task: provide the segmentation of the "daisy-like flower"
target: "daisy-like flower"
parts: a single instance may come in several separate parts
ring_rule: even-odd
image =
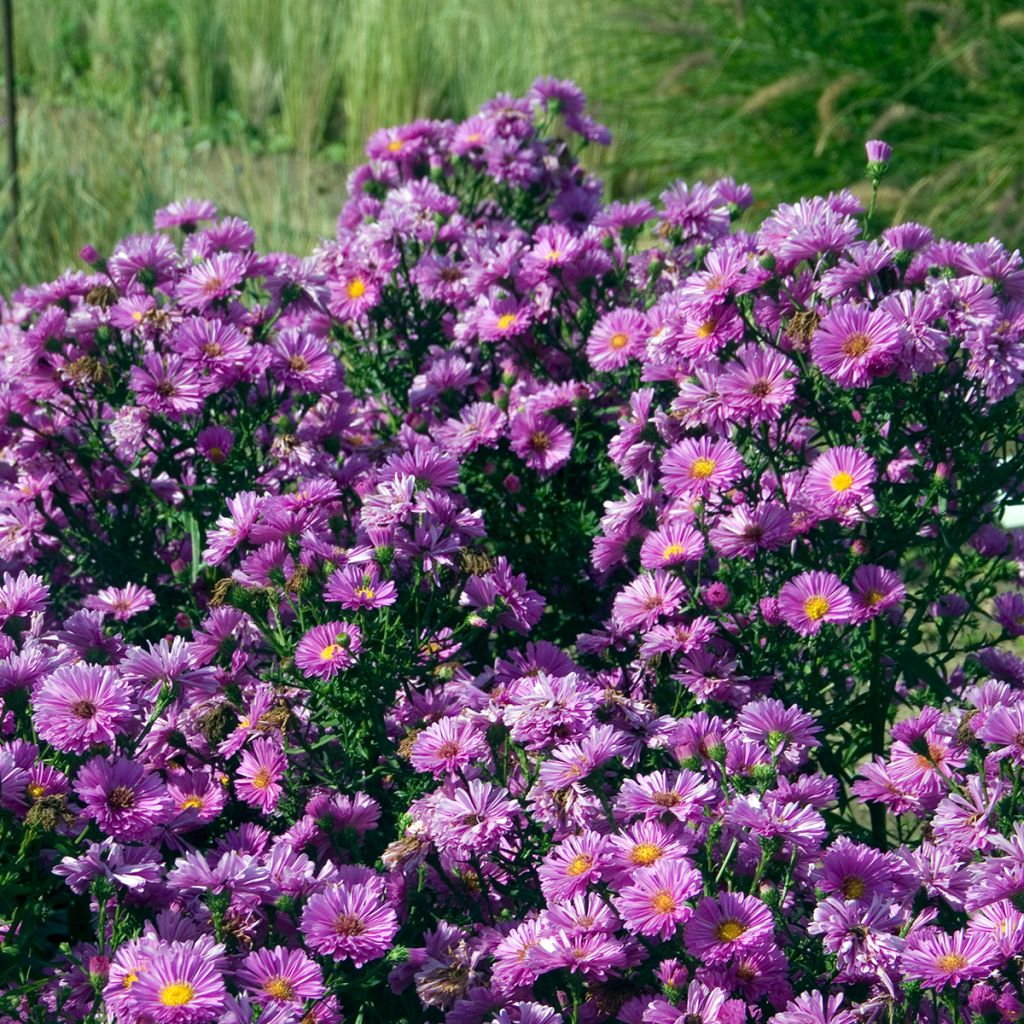
[[[226,802],[225,788],[219,779],[215,779],[208,770],[195,772],[177,773],[170,778],[167,784],[167,792],[172,806],[178,813],[174,821],[174,826],[181,829],[199,827],[215,819],[222,811]]]
[[[546,899],[551,903],[561,902],[583,892],[592,882],[596,882],[601,878],[607,843],[607,838],[592,831],[587,831],[578,836],[572,836],[556,846],[545,858],[538,870],[542,891]]]
[[[329,887],[311,897],[302,912],[300,927],[307,944],[316,952],[339,961],[350,959],[357,968],[386,954],[392,947],[398,924],[395,912],[383,902],[381,885],[345,883]]]
[[[707,898],[702,900],[686,926],[685,945],[687,952],[708,964],[725,963],[736,954],[761,946],[773,945],[773,920],[771,910],[757,897],[723,891],[717,899]]]
[[[181,943],[158,950],[149,963],[146,970],[130,984],[127,1002],[138,1018],[152,1021],[156,1024],[208,1024],[216,1019],[225,1006],[226,991],[223,978],[215,963],[198,949],[182,948]]]
[[[668,572],[660,568],[651,573],[639,576],[618,594],[613,603],[612,618],[622,630],[648,629],[656,624],[660,618],[670,615],[677,609],[685,597],[686,589],[682,581]]]
[[[353,666],[361,648],[361,632],[357,626],[339,621],[315,627],[305,634],[296,647],[295,664],[307,678],[333,678],[338,672]]]
[[[521,305],[514,299],[501,299],[490,305],[485,305],[477,318],[477,328],[480,338],[485,341],[496,342],[509,338],[521,336],[529,330],[532,320],[532,312],[530,306],[526,304]]]
[[[172,355],[165,358],[155,353],[150,353],[144,357],[142,366],[133,366],[130,376],[130,387],[135,394],[139,405],[152,411],[175,416],[195,411],[203,406],[203,385],[193,364],[186,363],[182,356]]]
[[[867,306],[844,304],[832,310],[824,317],[811,341],[811,354],[816,366],[843,387],[850,388],[868,386],[874,376],[888,371],[901,347],[899,327],[889,314],[882,310],[870,310]]]
[[[271,366],[278,371],[284,383],[308,393],[318,393],[338,374],[338,364],[330,352],[325,340],[308,332],[297,329],[287,329],[280,332],[272,347],[273,356]]]
[[[990,936],[978,930],[972,931],[959,930],[950,934],[935,928],[922,928],[909,938],[901,956],[901,964],[906,977],[920,981],[924,987],[940,991],[949,986],[956,987],[964,980],[980,980],[988,976],[1002,959],[997,946]]]
[[[394,604],[397,599],[397,588],[393,581],[382,578],[379,567],[374,563],[367,565],[351,565],[335,571],[330,577],[324,590],[324,600],[338,602],[344,609],[372,609]]]
[[[866,621],[900,604],[906,596],[906,590],[899,576],[895,571],[876,565],[862,565],[855,570],[852,582],[855,621],[860,622]]]
[[[434,840],[446,851],[464,855],[471,851],[480,854],[487,853],[499,843],[518,816],[518,806],[508,798],[507,791],[484,781],[472,779],[462,788],[457,789],[451,797],[443,797],[436,803]]]
[[[780,613],[789,626],[802,635],[807,636],[817,634],[824,623],[839,623],[852,621],[854,614],[854,605],[850,591],[835,574],[819,571],[801,573],[783,586],[778,596]]]
[[[454,774],[474,761],[487,755],[489,748],[481,727],[472,719],[456,717],[445,717],[434,723],[417,735],[413,743],[410,759],[412,764],[418,771],[431,773],[438,779]]]
[[[150,838],[156,831],[155,826],[165,819],[170,807],[165,788],[158,775],[148,773],[141,763],[127,758],[117,758],[112,761],[97,756],[80,768],[74,788],[84,806],[84,817],[94,819],[101,830],[116,840],[138,841]]]
[[[1018,701],[1008,706],[999,706],[992,709],[985,717],[984,723],[976,732],[977,737],[997,748],[994,752],[999,758],[1010,758],[1019,765],[1024,765],[1024,703]]]
[[[199,222],[216,220],[217,214],[217,208],[211,201],[191,198],[172,202],[168,205],[157,210],[154,216],[154,228],[159,229],[165,229],[179,227],[186,233],[194,230]]]
[[[602,316],[592,330],[586,346],[587,357],[592,367],[599,371],[612,371],[620,368],[640,351],[649,331],[649,325],[646,315],[641,311],[626,308],[614,310]]]
[[[255,950],[246,956],[236,975],[236,980],[251,993],[255,1002],[261,1005],[286,1004],[303,1005],[306,1000],[319,998],[325,991],[321,967],[303,951],[278,946],[272,949]]]
[[[234,446],[234,433],[226,427],[220,426],[210,426],[199,432],[196,441],[196,448],[199,453],[216,465],[220,465],[225,462]]]
[[[759,550],[769,550],[776,549],[789,542],[793,534],[793,515],[778,502],[766,501],[753,507],[738,505],[726,516],[719,518],[711,530],[709,538],[716,553],[725,558],[753,558]]]
[[[648,819],[655,819],[670,815],[680,821],[688,821],[701,816],[703,807],[714,799],[714,785],[691,771],[684,769],[677,772],[658,771],[648,775],[626,779],[615,802],[615,814],[625,820],[642,816]]]
[[[783,1011],[774,1015],[770,1020],[772,1024],[855,1024],[856,1018],[851,1012],[840,1009],[844,997],[842,993],[828,996],[827,1001],[820,991],[804,992],[790,1000]]]
[[[177,284],[177,297],[185,305],[203,311],[212,303],[229,295],[245,277],[248,265],[248,258],[236,253],[218,252],[187,272]]]
[[[780,412],[793,398],[795,393],[797,370],[792,361],[775,349],[747,344],[738,352],[736,361],[730,362],[719,379],[719,389],[723,400],[731,414],[745,418],[752,423],[773,422],[778,419]]]
[[[39,736],[60,751],[81,754],[96,745],[113,743],[117,736],[125,734],[134,718],[130,689],[111,667],[76,662],[63,665],[45,679],[33,696],[34,718]]]
[[[641,873],[633,883],[622,890],[613,901],[623,920],[625,926],[631,933],[648,936],[655,935],[666,941],[693,913],[693,909],[686,901],[702,890],[702,878],[700,873],[683,860],[667,860],[655,865],[648,871]]]
[[[728,440],[705,437],[698,439],[688,438],[674,445],[666,452],[662,462],[662,483],[667,493],[689,499],[706,498],[713,494],[720,494],[738,480],[744,471],[744,464],[738,449]]]
[[[241,800],[268,813],[275,808],[283,790],[280,781],[287,767],[287,760],[279,741],[261,736],[254,741],[251,749],[243,752],[236,778],[236,793]]]
[[[703,536],[695,529],[687,523],[675,521],[649,534],[644,540],[640,553],[640,561],[643,568],[655,569],[699,560],[704,553],[705,545]]]
[[[509,444],[512,451],[522,459],[526,465],[544,476],[550,475],[568,461],[572,450],[572,436],[569,430],[554,417],[531,408],[514,416],[511,421]]]
[[[817,510],[823,515],[849,517],[854,511],[862,513],[872,510],[872,486],[876,478],[874,459],[861,449],[848,446],[840,446],[825,451],[818,457],[807,471],[803,485],[803,492]]]
[[[331,313],[340,320],[358,320],[380,300],[381,288],[375,276],[363,268],[356,266],[348,269],[339,276],[330,280],[328,307]]]
[[[99,611],[105,615],[110,613],[116,621],[126,621],[147,610],[155,604],[156,600],[154,593],[147,588],[138,584],[131,583],[123,587],[108,587],[84,599],[84,607]]]
[[[887,897],[892,893],[895,868],[889,856],[866,846],[855,843],[846,837],[839,837],[829,848],[822,860],[822,866],[816,884],[825,892],[840,895],[843,899],[870,902],[876,896]]]
[[[0,623],[4,623],[9,619],[27,615],[45,609],[49,595],[48,587],[40,576],[20,571],[16,576],[4,571],[0,588]]]

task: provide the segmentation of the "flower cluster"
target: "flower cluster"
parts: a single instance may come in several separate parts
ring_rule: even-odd
[[[1014,1022],[1024,1010],[1024,660],[1024,538],[999,524],[1024,481],[1024,263],[999,244],[940,241],[917,223],[880,232],[849,191],[799,201],[750,224],[750,189],[733,181],[670,185],[659,201],[607,202],[579,153],[608,139],[574,84],[542,78],[525,98],[497,97],[464,123],[423,121],[374,135],[331,239],[306,258],[258,252],[249,226],[193,199],[160,210],[152,233],[82,256],[92,269],[16,293],[0,317],[0,518],[0,1022],[111,1024],[804,1024]],[[874,189],[893,154],[877,139],[867,145]]]

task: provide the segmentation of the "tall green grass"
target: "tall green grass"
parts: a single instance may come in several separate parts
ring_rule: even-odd
[[[522,91],[538,73],[579,80],[617,140],[609,150],[587,155],[616,194],[654,193],[673,177],[708,178],[729,173],[752,183],[762,208],[810,192],[863,184],[863,139],[882,135],[894,144],[897,156],[881,197],[886,216],[927,220],[943,232],[976,239],[995,234],[1016,245],[1024,238],[1024,5],[990,0],[851,0],[825,5],[797,0],[502,0],[72,0],[15,0],[23,202],[18,224],[12,224],[6,194],[0,193],[0,290],[60,272],[85,241],[102,248],[124,233],[146,229],[155,208],[182,194],[202,194],[251,220],[267,246],[302,249],[332,230],[347,167],[358,161],[364,138],[377,127],[422,116],[462,117],[495,91]],[[18,259],[11,244],[16,229],[22,243]]]

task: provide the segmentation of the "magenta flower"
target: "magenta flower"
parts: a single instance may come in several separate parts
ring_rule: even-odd
[[[214,961],[197,949],[190,949],[176,942],[172,947],[158,947],[147,966],[128,987],[126,1002],[135,1012],[138,1019],[147,1019],[157,1024],[208,1024],[216,1019],[225,1006],[226,991],[223,978]]]
[[[79,662],[62,665],[45,679],[33,696],[35,720],[39,736],[60,751],[82,754],[94,746],[112,744],[117,736],[125,734],[134,718],[134,708],[129,688],[113,669]]]
[[[686,926],[685,945],[687,952],[709,964],[724,963],[738,953],[773,944],[773,920],[771,911],[759,898],[722,891],[717,899],[707,898],[702,900]]]
[[[957,987],[964,980],[980,980],[987,977],[1001,960],[998,948],[990,937],[982,932],[960,930],[950,934],[935,928],[921,928],[909,938],[901,956],[901,964],[906,977],[920,981],[924,987],[940,991],[949,986]]]
[[[646,936],[657,935],[663,940],[670,938],[679,926],[687,921],[694,911],[686,901],[702,890],[702,874],[682,860],[666,860],[639,874],[633,884],[625,887],[613,901],[623,920],[625,927],[632,933]]]
[[[243,751],[236,778],[236,793],[241,800],[268,813],[275,808],[283,790],[280,781],[287,767],[287,759],[278,740],[261,737],[253,741],[252,749]]]
[[[699,560],[704,553],[705,545],[703,536],[689,524],[675,520],[645,537],[640,553],[641,564],[644,568],[655,569]]]
[[[203,406],[203,389],[202,382],[193,365],[189,364],[180,356],[172,355],[165,358],[154,353],[144,357],[142,366],[132,367],[130,378],[130,386],[140,406],[156,412],[175,416],[196,411]]]
[[[699,439],[688,438],[672,446],[666,453],[662,462],[662,483],[667,493],[690,499],[703,498],[726,491],[742,476],[745,466],[738,450],[730,441],[704,437]]]
[[[542,476],[550,475],[568,461],[572,450],[572,436],[567,428],[552,416],[530,409],[512,417],[509,443],[512,451],[522,459],[527,466],[535,470]]]
[[[237,253],[220,252],[214,254],[187,272],[180,281],[177,288],[177,296],[184,305],[203,311],[212,303],[228,296],[245,277],[248,264],[247,258]]]
[[[649,324],[644,313],[631,309],[619,309],[603,315],[592,330],[586,346],[587,357],[592,367],[599,371],[612,371],[620,368],[641,352],[649,329]]]
[[[900,604],[906,596],[906,590],[899,576],[895,571],[876,565],[861,565],[854,572],[852,583],[855,620],[859,622],[866,621]]]
[[[486,757],[489,751],[486,739],[480,725],[472,719],[448,717],[434,723],[417,735],[412,747],[410,759],[412,764],[418,771],[431,773],[437,778],[453,775],[476,760]]]
[[[253,994],[254,1001],[262,1005],[286,1004],[293,1003],[301,1007],[307,1000],[320,998],[325,991],[321,967],[300,949],[286,949],[280,945],[272,949],[258,949],[248,954],[236,974],[237,981]]]
[[[191,198],[172,202],[168,205],[157,210],[154,216],[154,228],[159,229],[166,229],[180,226],[184,231],[193,231],[198,223],[204,221],[215,220],[217,216],[217,208],[211,201]]]
[[[298,643],[295,654],[295,664],[307,678],[332,679],[338,672],[349,668],[356,662],[361,646],[361,632],[357,626],[344,622],[332,622],[312,628]]]
[[[871,310],[865,306],[842,305],[834,309],[824,317],[811,341],[811,354],[816,365],[828,376],[845,388],[869,386],[873,377],[889,371],[901,344],[899,330],[894,320],[883,310]]]
[[[324,600],[340,603],[346,610],[379,608],[394,604],[397,599],[397,589],[394,581],[382,578],[379,567],[373,562],[368,565],[352,565],[335,571],[331,576],[324,590]]]
[[[675,612],[686,595],[686,587],[680,579],[659,568],[652,573],[639,576],[617,595],[613,604],[613,618],[622,630],[646,629],[657,624],[658,620]]]
[[[872,485],[876,478],[874,460],[861,449],[846,446],[827,449],[814,462],[808,470],[804,480],[803,491],[817,511],[826,516],[847,516],[856,511],[863,513],[871,510],[872,500]]]
[[[824,623],[839,623],[852,621],[855,612],[851,592],[834,574],[818,571],[802,573],[783,586],[778,596],[780,611],[788,625],[802,635],[807,636],[816,634]]]
[[[117,758],[111,761],[96,756],[80,769],[74,787],[84,806],[84,816],[95,820],[102,831],[117,840],[138,841],[150,838],[156,831],[155,826],[164,820],[170,808],[164,785],[158,776],[147,772],[141,763],[125,758]]]
[[[464,788],[459,787],[451,797],[443,797],[437,802],[435,824],[435,842],[454,853],[466,855],[470,853],[483,854],[493,849],[501,840],[519,816],[518,806],[509,799],[506,791],[486,782],[474,779],[469,781]]]
[[[596,883],[602,876],[607,838],[591,831],[587,831],[567,839],[555,847],[545,858],[538,869],[538,875],[544,896],[551,903],[563,902],[584,891],[592,883]]]
[[[655,819],[670,816],[681,821],[693,820],[700,817],[704,806],[714,800],[714,785],[688,769],[675,772],[658,771],[648,775],[625,779],[615,802],[615,814],[626,820],[642,816],[648,819]]]
[[[126,621],[152,607],[156,601],[154,593],[146,587],[133,583],[123,587],[107,587],[84,599],[83,606],[107,614],[111,614],[115,620]]]
[[[398,926],[395,912],[383,903],[379,885],[363,884],[338,884],[311,896],[302,912],[300,927],[305,940],[314,951],[339,961],[350,958],[357,968],[384,955],[391,949]]]

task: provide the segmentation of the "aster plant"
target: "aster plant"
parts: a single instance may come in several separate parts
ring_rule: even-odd
[[[1000,524],[1023,479],[1024,264],[999,244],[938,241],[924,225],[874,226],[852,193],[801,199],[738,231],[752,195],[735,181],[670,185],[659,202],[608,203],[578,159],[583,146],[608,141],[573,84],[542,78],[525,98],[500,96],[463,124],[424,121],[375,134],[351,179],[335,237],[304,258],[257,252],[249,226],[194,200],[159,211],[155,234],[126,239],[107,257],[83,253],[92,270],[18,292],[2,310],[3,471],[0,608],[0,1021],[141,1024],[599,1024],[690,1024],[1014,1021],[1024,1009],[1020,964],[1024,945],[1024,702],[1022,537]],[[873,139],[867,169],[875,189],[893,153]]]

